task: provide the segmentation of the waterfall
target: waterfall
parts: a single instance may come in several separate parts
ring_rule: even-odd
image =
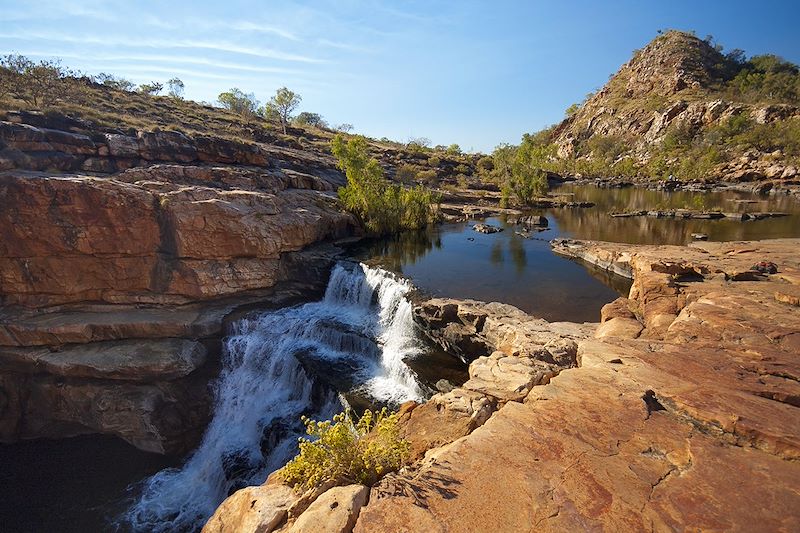
[[[136,531],[189,531],[199,529],[226,496],[241,487],[263,483],[269,473],[284,465],[297,452],[297,438],[305,432],[299,416],[328,418],[341,409],[343,400],[333,391],[355,391],[378,403],[396,404],[409,400],[421,400],[424,394],[413,373],[402,360],[422,354],[415,336],[411,314],[412,306],[405,296],[411,288],[409,283],[384,271],[361,264],[339,264],[333,270],[324,297],[321,301],[265,313],[236,322],[224,346],[222,371],[214,387],[214,414],[200,445],[181,468],[166,469],[145,480],[137,489],[139,495],[123,519]]]

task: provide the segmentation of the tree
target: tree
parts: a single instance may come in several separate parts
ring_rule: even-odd
[[[306,112],[300,112],[294,120],[295,123],[302,126],[310,126],[320,128],[327,128],[327,123],[322,117],[322,116],[316,113]]]
[[[577,113],[580,108],[580,104],[576,103],[572,103],[565,111],[565,115],[567,118],[571,117],[575,114]]]
[[[124,91],[132,91],[136,87],[134,83],[124,78],[114,76],[114,75],[106,73],[100,73],[97,75],[92,77],[92,81],[99,83],[105,86]]]
[[[149,95],[156,95],[163,90],[163,84],[156,81],[154,81],[148,84],[141,84],[138,89],[141,93]]]
[[[463,152],[462,151],[459,145],[454,143],[453,143],[446,148],[446,152],[450,155],[459,155]]]
[[[282,126],[284,135],[287,133],[287,126],[295,109],[298,107],[302,99],[300,95],[282,86],[276,93],[267,104],[266,108],[267,114],[277,116]]]
[[[37,63],[24,56],[17,54],[6,55],[2,60],[2,66],[9,81],[7,90],[14,93],[23,100],[34,107],[46,107],[67,94],[70,85],[64,79],[77,74],[62,67],[60,61],[42,60]]]
[[[237,88],[233,88],[228,91],[221,93],[218,97],[218,103],[224,108],[243,116],[251,116],[255,114],[258,107],[258,102],[252,93],[247,94]]]
[[[168,92],[169,96],[179,99],[183,97],[184,91],[185,86],[183,81],[176,77],[175,77],[167,81],[168,88]]]
[[[411,137],[406,145],[409,150],[418,152],[424,150],[429,147],[431,143],[430,139],[423,137]]]
[[[367,140],[360,135],[346,141],[340,133],[332,140],[332,152],[337,159],[338,167],[346,173],[347,185],[339,189],[338,194],[345,209],[354,214],[368,232],[376,235],[397,233],[402,230],[422,228],[428,224],[433,214],[433,205],[439,201],[430,191],[420,186],[409,190],[397,184],[391,184],[385,179],[382,168],[377,160],[369,156],[367,150]]]
[[[511,187],[520,202],[528,206],[535,198],[545,193],[548,189],[547,173],[544,169],[548,166],[548,162],[554,155],[555,149],[553,145],[538,144],[536,137],[526,135],[516,152],[512,166],[512,178]]]
[[[351,132],[354,128],[352,124],[347,123],[343,123],[334,127],[335,130],[343,133],[347,133]]]
[[[513,162],[515,157],[517,148],[509,144],[504,143],[497,146],[492,153],[492,166],[493,168],[492,175],[495,181],[501,185],[506,183],[511,179]]]

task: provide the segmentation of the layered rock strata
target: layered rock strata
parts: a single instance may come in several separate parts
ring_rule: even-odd
[[[338,210],[334,193],[343,180],[330,158],[280,147],[209,137],[189,137],[177,132],[135,132],[130,135],[90,131],[78,132],[0,121],[0,268],[0,441],[40,437],[59,437],[95,432],[115,434],[143,449],[164,453],[184,451],[194,445],[207,420],[210,397],[207,385],[218,366],[225,317],[242,307],[287,304],[324,287],[332,254],[313,245],[353,234],[354,220]]]

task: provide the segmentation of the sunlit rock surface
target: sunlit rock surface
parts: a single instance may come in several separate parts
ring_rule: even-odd
[[[795,294],[800,280],[799,239],[755,242],[697,243],[690,246],[639,246],[586,242],[555,243],[556,250],[634,277],[630,298],[606,307],[597,337],[578,340],[578,368],[565,369],[543,386],[534,386],[522,402],[507,402],[481,426],[453,443],[428,452],[425,459],[403,472],[390,475],[372,489],[369,504],[362,510],[355,531],[568,531],[594,529],[613,531],[702,529],[734,531],[793,530],[800,527],[800,360],[800,309],[775,294]],[[751,274],[750,266],[762,261],[777,263],[778,273],[764,276]],[[607,327],[618,320],[626,320],[624,328]]]

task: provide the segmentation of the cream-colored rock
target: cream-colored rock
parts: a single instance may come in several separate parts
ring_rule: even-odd
[[[638,337],[643,330],[643,326],[638,320],[631,318],[615,317],[604,322],[600,325],[595,333],[595,338],[611,337],[634,338]]]
[[[289,533],[351,533],[362,507],[366,504],[369,494],[369,489],[362,485],[349,485],[330,489],[318,497],[299,517],[289,529]]]
[[[273,531],[286,519],[288,510],[299,496],[289,487],[281,484],[247,487],[236,492],[225,500],[218,508],[202,529],[203,533],[269,533]]]
[[[561,370],[560,366],[528,357],[510,356],[497,350],[491,356],[479,358],[472,362],[469,369],[470,378],[462,387],[496,399],[502,402],[522,400],[534,386],[545,384]]]
[[[68,346],[55,351],[45,348],[0,347],[0,368],[26,373],[45,372],[54,376],[135,381],[169,380],[186,376],[204,364],[207,350],[201,343],[185,339],[166,338],[88,343]]]
[[[449,392],[437,394],[421,405],[411,402],[402,406],[399,411],[402,437],[409,441],[412,460],[422,457],[428,450],[447,444],[469,433],[486,422],[497,407],[497,401],[484,394],[462,388],[457,388]]]

